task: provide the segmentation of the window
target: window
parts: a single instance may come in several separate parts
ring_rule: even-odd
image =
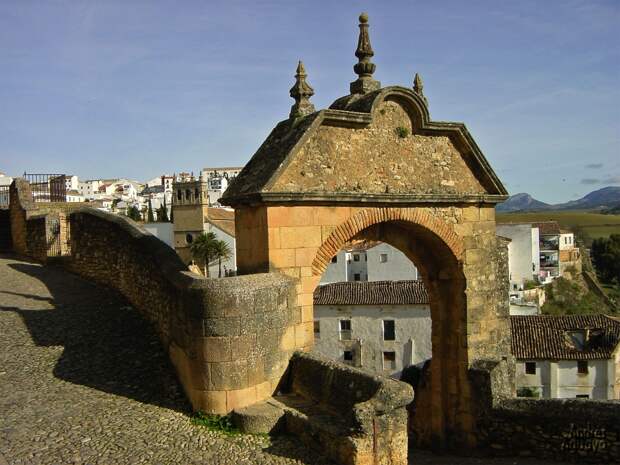
[[[337,263],[337,255],[333,257],[332,256],[331,263]]]
[[[354,253],[353,258],[355,262],[359,262],[360,261],[360,257],[359,254],[355,254]]]
[[[575,398],[583,398],[588,399],[591,397],[587,394],[580,394],[575,396],[577,397]]]
[[[389,352],[383,352],[383,370],[386,371],[394,371],[396,368],[396,357],[395,352],[391,351],[387,351]]]
[[[348,320],[340,320],[339,325],[340,325],[339,330],[340,328],[340,340],[350,340],[351,338],[351,320],[346,319]]]
[[[188,233],[186,236],[186,242],[187,244],[191,244],[193,242],[193,238],[192,234]]]
[[[388,260],[388,256],[389,255],[381,253],[379,258],[381,263],[386,263]]]
[[[577,363],[578,374],[587,374],[588,372],[588,361],[586,360],[578,360]]]
[[[194,192],[195,194],[195,198],[197,201],[200,197],[199,190],[197,187]]]
[[[182,200],[182,192],[183,191],[179,190],[177,192],[177,197],[179,201]]]
[[[391,341],[395,340],[395,321],[393,320],[383,320],[383,339],[387,341]]]
[[[318,320],[314,320],[314,335],[315,339],[321,338],[320,337],[320,321]]]
[[[190,189],[186,189],[185,196],[186,196],[186,200],[191,200],[191,191]]]
[[[343,359],[345,364],[353,364],[353,351],[350,351],[346,350],[348,351],[343,351]]]
[[[525,373],[528,374],[536,374],[536,362],[525,362]]]
[[[360,281],[361,279],[360,273],[355,273],[354,276],[354,281]]]

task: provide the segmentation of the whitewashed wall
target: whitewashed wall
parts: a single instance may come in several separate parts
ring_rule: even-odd
[[[510,281],[512,291],[515,285],[520,288],[526,280],[532,280],[534,275],[538,275],[539,265],[538,228],[532,228],[530,224],[497,224],[496,229],[497,236],[498,235],[512,239],[508,246]]]
[[[516,364],[516,382],[517,388],[524,387],[538,388],[544,398],[574,398],[578,395],[588,394],[591,399],[609,399],[614,398],[613,389],[614,384],[612,371],[613,367],[613,360],[588,360],[588,374],[577,374],[577,360],[544,361],[536,360],[536,374],[525,374],[525,360],[519,360]]]
[[[577,374],[577,361],[558,361],[558,398],[573,398],[580,394],[588,394],[593,399],[607,399],[607,360],[588,360],[588,374]]]
[[[406,255],[399,250],[385,243],[382,243],[367,250],[368,281],[399,280],[418,280],[418,273],[416,268]],[[387,255],[387,262],[381,262],[381,254]]]
[[[336,282],[353,281],[356,273],[360,273],[360,281],[407,280],[419,280],[417,270],[413,263],[399,250],[386,243],[382,243],[365,251],[348,252],[341,250],[337,255],[337,261],[329,264],[321,279],[321,284]],[[381,262],[381,254],[387,254],[387,262]],[[354,255],[359,255],[359,261],[354,261]]]
[[[430,307],[426,305],[396,305],[370,306],[364,305],[332,306],[314,305],[314,318],[320,323],[320,333],[315,340],[314,351],[335,360],[343,361],[343,351],[352,349],[358,353],[354,358],[356,366],[370,370],[376,373],[399,377],[404,367],[422,362],[430,358],[432,353]],[[396,337],[394,341],[383,341],[383,322],[387,319],[395,321]],[[394,351],[396,355],[396,369],[386,373],[383,370],[383,351]],[[351,341],[340,341],[339,324],[340,319],[351,319]]]
[[[204,223],[204,228],[205,232],[213,232],[219,240],[222,240],[227,243],[232,253],[230,258],[222,261],[222,277],[224,277],[226,270],[232,271],[236,271],[236,249],[235,238],[212,224],[207,222],[208,223]],[[209,266],[209,272],[211,277],[219,277],[219,266],[217,262]]]
[[[167,222],[155,222],[151,223],[145,223],[143,228],[152,234],[172,248],[174,249],[174,240],[173,223]]]

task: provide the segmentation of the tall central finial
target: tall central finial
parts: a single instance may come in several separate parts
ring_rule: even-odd
[[[364,94],[381,88],[381,83],[373,79],[372,76],[377,66],[369,60],[374,54],[371,45],[368,30],[368,13],[362,13],[359,17],[360,24],[359,25],[360,30],[357,48],[355,54],[359,61],[354,67],[354,72],[359,75],[358,79],[350,84],[350,90],[351,94]]]
[[[300,60],[295,74],[296,82],[290,90],[290,96],[295,100],[295,104],[291,107],[290,118],[294,119],[295,118],[302,117],[315,112],[315,106],[308,100],[314,94],[314,90],[306,81],[307,74],[303,64]]]

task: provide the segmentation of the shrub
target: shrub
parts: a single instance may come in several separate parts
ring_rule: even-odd
[[[395,128],[395,132],[399,138],[405,138],[409,135],[409,131],[407,128],[400,126]]]
[[[217,431],[229,436],[232,436],[241,434],[240,430],[233,425],[230,415],[217,415],[205,414],[204,412],[198,411],[193,414],[191,418],[191,422],[193,425],[206,427],[210,430]]]
[[[538,398],[540,397],[540,393],[538,389],[539,388],[531,387],[522,387],[517,389],[517,396],[519,397],[532,398]]]

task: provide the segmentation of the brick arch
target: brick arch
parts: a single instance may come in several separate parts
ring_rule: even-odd
[[[345,244],[349,240],[365,229],[376,224],[391,221],[403,221],[412,223],[427,229],[438,237],[446,244],[457,260],[462,260],[464,246],[461,239],[449,224],[436,218],[421,209],[393,208],[368,208],[359,211],[338,226],[323,243],[319,248],[312,264],[312,274],[316,276],[324,272],[331,260]]]

